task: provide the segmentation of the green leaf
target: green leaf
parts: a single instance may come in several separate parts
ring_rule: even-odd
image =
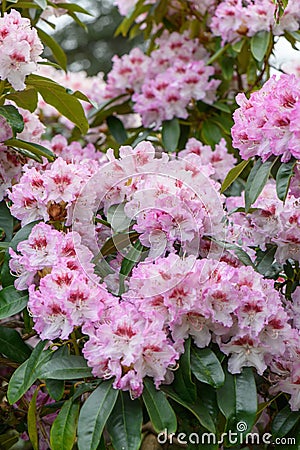
[[[140,448],[142,433],[141,435],[143,416],[141,403],[138,399],[132,400],[127,392],[120,391],[118,398],[107,422],[107,430],[111,438],[114,450],[137,450]]]
[[[251,206],[257,199],[259,195],[262,191],[268,180],[271,170],[277,159],[276,157],[273,161],[267,161],[262,164],[261,159],[257,160],[250,173],[245,187],[245,211],[248,212]]]
[[[57,42],[56,40],[52,38],[52,36],[48,34],[41,29],[37,27],[36,28],[39,36],[42,42],[47,46],[48,46],[57,62],[62,68],[65,71],[67,71],[67,58],[65,53],[61,47]]]
[[[12,285],[0,290],[0,319],[6,318],[18,313],[24,309],[27,304],[28,300],[28,295],[27,291],[17,291]]]
[[[84,8],[74,3],[54,3],[55,6],[59,8],[64,9],[68,11],[75,12],[92,16],[95,15],[89,12]]]
[[[180,128],[179,121],[176,117],[171,120],[165,121],[162,124],[162,143],[165,149],[168,151],[174,152],[177,149],[180,136]]]
[[[108,209],[107,216],[107,220],[111,227],[116,233],[128,230],[129,226],[130,226],[131,220],[130,218],[126,216],[124,209],[125,205],[125,203],[121,203],[119,204],[113,205]]]
[[[226,191],[239,176],[249,164],[251,162],[251,158],[247,160],[241,161],[241,162],[230,170],[226,176],[225,179],[222,184],[221,190],[220,192],[222,193]]]
[[[37,411],[36,404],[37,396],[39,391],[39,387],[35,391],[29,404],[27,419],[28,435],[33,448],[33,450],[39,450],[39,444],[37,422]]]
[[[0,116],[4,117],[11,128],[14,137],[17,133],[21,133],[23,131],[24,127],[24,123],[22,115],[21,115],[16,107],[12,105],[7,105],[3,106],[0,106]]]
[[[44,365],[39,368],[38,374],[38,378],[45,379],[61,380],[74,379],[78,379],[92,376],[91,369],[87,365],[86,360],[81,356],[68,355],[70,356],[65,356],[53,358]]]
[[[63,380],[59,380],[47,379],[46,382],[46,387],[50,397],[57,401],[58,401],[62,398],[64,393],[64,389],[65,385]]]
[[[148,413],[151,421],[154,428],[157,433],[161,432],[167,429],[169,433],[175,433],[177,428],[177,421],[175,413],[168,401],[165,395],[161,390],[157,390],[154,385],[152,380],[145,378],[144,381],[144,390],[142,396]]]
[[[23,363],[13,374],[11,378],[8,386],[7,397],[10,404],[16,403],[22,396],[31,386],[35,382],[38,377],[37,372],[39,365],[51,358],[51,352],[42,352],[47,341],[40,341],[36,346],[32,352],[28,360]]]
[[[10,429],[7,433],[0,435],[0,446],[1,450],[8,450],[14,446],[19,440],[19,433],[15,430]]]
[[[203,122],[201,133],[202,140],[207,144],[214,148],[215,144],[219,143],[222,137],[222,134],[219,126],[210,119],[208,119]]]
[[[30,348],[25,344],[20,335],[16,330],[9,328],[4,327],[0,327],[0,352],[12,361],[19,363],[23,363],[30,356],[31,352]]]
[[[51,151],[45,147],[39,144],[29,142],[19,139],[9,139],[4,143],[8,146],[16,147],[18,149],[23,149],[27,150],[33,154],[40,158],[42,157],[46,157],[49,161],[53,162],[55,158],[55,154]]]
[[[265,273],[269,270],[272,265],[274,261],[275,254],[277,249],[277,245],[267,244],[267,250],[257,257],[256,263],[256,267],[255,268],[260,274],[265,275]]]
[[[111,116],[107,117],[106,121],[110,132],[116,141],[116,142],[120,144],[124,144],[127,139],[128,138],[127,133],[121,120],[115,116],[111,115]]]
[[[288,405],[281,410],[280,410],[274,418],[272,424],[271,432],[273,438],[280,438],[284,436],[291,431],[294,426],[300,421],[300,415],[299,411],[291,411],[290,406]]]
[[[178,403],[190,411],[197,419],[202,426],[210,432],[215,433],[216,430],[214,422],[210,415],[208,410],[204,403],[198,401],[194,403],[190,403],[186,401],[169,386],[163,386],[162,389],[170,398]]]
[[[85,402],[80,412],[78,424],[78,446],[79,450],[96,450],[99,445],[104,426],[113,409],[117,399],[119,391],[112,388],[112,379],[101,383]]]
[[[240,374],[233,375],[226,371],[225,374],[225,382],[223,386],[217,390],[217,400],[219,408],[227,420],[226,425],[226,431],[239,432],[240,429],[238,424],[243,422],[246,428],[242,434],[246,434],[250,432],[255,422],[257,410],[257,393],[254,375],[253,374],[252,368],[245,367]]]
[[[191,340],[190,338],[185,341],[184,351],[179,361],[179,367],[174,373],[175,376],[172,385],[173,389],[185,400],[190,403],[195,403],[197,394],[196,387],[191,377],[190,355],[191,349]]]
[[[276,179],[276,189],[278,198],[284,202],[287,196],[291,179],[294,174],[294,169],[297,161],[293,159],[293,160],[287,163],[282,163],[277,172]]]
[[[251,38],[250,45],[251,52],[253,56],[258,62],[263,61],[264,58],[266,54],[271,41],[271,33],[267,31],[261,31],[257,33]]]
[[[13,228],[14,224],[13,217],[10,212],[10,210],[7,206],[4,200],[0,203],[0,229],[4,230],[5,234],[5,241],[11,241],[13,233]]]
[[[102,247],[100,251],[100,255],[103,257],[113,253],[121,250],[128,246],[131,246],[132,242],[137,239],[139,236],[138,232],[133,231],[132,232],[124,233],[120,233],[113,236],[106,241]],[[95,261],[97,258],[96,256]]]
[[[27,239],[32,229],[40,221],[34,221],[21,228],[15,235],[10,244],[10,247],[15,251],[17,251],[17,247],[19,243]],[[12,276],[10,272],[9,263],[10,257],[8,249],[7,249],[4,262],[1,273],[2,287],[6,287],[14,284],[16,277]]]
[[[69,399],[63,405],[51,428],[50,437],[50,444],[52,450],[72,450],[76,437],[76,431],[79,412],[79,403],[76,403]]]
[[[82,106],[79,100],[73,95],[69,94],[65,88],[45,77],[32,74],[27,77],[27,85],[35,87],[46,102],[55,108],[64,116],[76,125],[84,135],[88,132],[89,125]]]
[[[133,268],[140,260],[142,256],[144,248],[144,246],[139,242],[141,241],[137,240],[127,253],[121,264],[120,273],[119,272],[120,286],[120,290],[119,295],[123,294],[125,290],[124,282],[126,278],[130,273]]]
[[[208,384],[216,388],[218,388],[223,385],[225,380],[225,376],[221,365],[217,357],[211,349],[207,348],[200,349],[194,346],[193,346],[191,350],[191,369],[196,378],[200,381]]]
[[[226,113],[231,113],[231,110],[227,103],[221,102],[222,101],[219,101],[215,102],[212,106],[217,109]]]

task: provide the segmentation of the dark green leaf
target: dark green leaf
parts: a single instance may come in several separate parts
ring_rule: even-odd
[[[255,422],[257,410],[257,394],[255,381],[252,368],[246,368],[239,374],[233,375],[226,371],[225,374],[225,382],[223,386],[217,390],[217,397],[218,405],[221,411],[227,419],[226,426],[226,431],[238,432],[242,429],[238,424],[243,422],[245,428],[243,434],[250,432]]]
[[[140,260],[143,252],[144,247],[140,242],[138,239],[126,255],[121,264],[120,273],[120,289],[119,296],[120,294],[121,296],[125,289],[124,288],[124,282],[125,278],[129,275],[131,271]]]
[[[106,241],[101,249],[100,253],[103,257],[108,255],[117,251],[120,251],[126,247],[131,245],[133,241],[137,239],[139,236],[138,232],[133,231],[132,232],[126,233],[120,233],[113,236]]]
[[[18,291],[12,286],[8,286],[0,291],[0,319],[6,318],[18,313],[24,309],[27,304],[28,300],[28,295],[27,291]]]
[[[157,390],[154,385],[152,380],[145,378],[144,381],[144,390],[142,396],[151,421],[154,428],[158,433],[167,429],[169,433],[174,433],[177,428],[177,421],[176,416],[164,393],[160,390]]]
[[[5,233],[5,241],[11,241],[13,233],[13,227],[14,223],[13,222],[13,218],[10,212],[10,210],[7,206],[4,200],[3,202],[0,202],[0,229],[3,229]]]
[[[191,369],[193,373],[198,380],[208,384],[216,388],[218,388],[223,385],[225,380],[225,376],[221,365],[218,359],[214,353],[211,349],[207,348],[200,349],[192,345],[191,352]]]
[[[112,388],[112,379],[101,383],[85,402],[80,412],[78,424],[78,446],[79,450],[96,450],[99,445],[104,426],[113,409],[117,399],[119,391]]]
[[[23,363],[13,374],[11,378],[8,386],[7,397],[10,404],[16,403],[22,396],[31,386],[35,382],[38,377],[37,370],[40,364],[42,365],[45,362],[50,359],[52,353],[47,351],[43,353],[43,350],[46,343],[45,341],[40,341],[34,349],[31,354],[28,360]]]
[[[261,31],[257,33],[251,38],[250,45],[251,52],[254,57],[258,62],[263,61],[264,58],[267,52],[269,45],[271,41],[271,33],[267,31]]]
[[[138,399],[132,400],[127,392],[120,391],[117,401],[107,422],[107,430],[111,438],[114,450],[138,450],[140,447],[142,435],[141,436],[143,415],[141,403]]]
[[[0,435],[0,446],[1,450],[8,450],[14,446],[19,440],[19,433],[15,430],[10,429],[7,433]]]
[[[4,327],[0,327],[0,352],[12,361],[19,363],[23,363],[30,356],[31,352],[30,348],[25,344],[20,335],[16,330],[9,328]]]
[[[47,379],[46,382],[46,387],[49,394],[54,400],[58,401],[63,397],[64,391],[64,386],[65,388],[64,382],[63,380],[59,380]]]
[[[22,115],[21,115],[16,107],[12,105],[7,105],[3,106],[0,106],[0,116],[4,117],[6,120],[9,126],[11,127],[13,136],[16,136],[16,133],[20,133],[23,131],[24,127],[24,123]]]
[[[61,2],[63,3],[55,3],[54,5],[59,8],[64,9],[68,11],[75,12],[88,15],[93,16],[93,14],[89,12],[84,8],[74,3],[65,3]]]
[[[216,431],[214,423],[211,416],[210,416],[209,412],[204,403],[200,402],[190,403],[186,401],[169,386],[163,386],[163,390],[170,398],[178,403],[190,411],[197,419],[202,426],[209,431],[213,433]]]
[[[107,117],[106,121],[110,132],[116,141],[116,142],[120,144],[124,144],[127,139],[128,138],[127,133],[122,122],[119,118],[116,117],[111,115],[112,116]]]
[[[29,438],[33,448],[33,450],[39,450],[39,440],[38,436],[37,419],[37,413],[36,402],[39,389],[40,388],[36,388],[36,389],[29,404],[27,420],[28,432]]]
[[[256,163],[253,167],[249,175],[245,188],[245,211],[248,212],[251,206],[257,199],[259,195],[262,191],[268,180],[272,167],[276,161],[277,157],[274,161],[266,161],[263,164],[259,158]]]
[[[61,47],[53,37],[45,32],[41,29],[37,27],[36,28],[39,36],[42,42],[47,46],[48,46],[52,53],[55,59],[62,69],[66,71],[67,69],[67,58],[65,53]]]
[[[54,161],[55,157],[54,153],[45,147],[39,144],[29,142],[19,139],[10,139],[5,142],[7,146],[10,146],[30,151],[33,155],[35,155],[39,157],[45,157],[50,161]]]
[[[267,243],[267,250],[261,254],[259,258],[257,258],[256,265],[256,270],[263,275],[269,270],[272,265],[274,261],[275,254],[277,249],[277,245],[268,245]]]
[[[38,378],[45,379],[61,380],[74,379],[78,379],[92,376],[91,370],[87,365],[86,360],[81,356],[68,355],[70,356],[65,356],[53,358],[45,364],[39,368],[38,374]]]
[[[285,201],[285,200],[287,196],[291,179],[294,174],[294,169],[296,164],[295,160],[289,161],[291,162],[281,164],[281,165],[278,170],[276,177],[276,187],[277,195],[280,200]]]
[[[221,191],[221,193],[225,192],[231,185],[239,176],[241,174],[251,161],[251,159],[246,160],[248,161],[245,160],[241,162],[230,170],[225,178],[225,179],[222,184]]]
[[[191,377],[190,355],[191,349],[191,340],[190,338],[185,341],[184,352],[181,357],[179,361],[179,367],[174,373],[175,377],[172,386],[175,391],[185,400],[190,403],[194,403],[196,400],[196,387]]]
[[[215,108],[219,110],[227,113],[231,113],[231,110],[227,103],[221,102],[222,101],[219,101],[215,102],[212,106]]]
[[[207,144],[214,148],[215,144],[219,143],[222,137],[222,134],[219,126],[210,119],[208,119],[203,122],[201,133],[202,140]]]
[[[164,121],[162,125],[162,141],[164,148],[168,151],[174,152],[177,149],[180,136],[180,129],[179,120],[176,118],[171,119],[173,120]]]
[[[284,436],[291,431],[294,426],[300,421],[300,415],[299,411],[291,411],[290,406],[288,405],[281,410],[280,410],[274,418],[272,425],[272,430],[271,428],[273,438],[280,438]]]
[[[79,403],[75,402],[70,399],[64,402],[64,404],[54,422],[51,428],[50,439],[51,450],[72,450],[76,437],[76,431],[79,412]]]
[[[47,0],[34,0],[34,1],[43,11],[47,6]]]

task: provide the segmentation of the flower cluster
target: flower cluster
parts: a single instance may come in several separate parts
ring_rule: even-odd
[[[248,247],[257,246],[264,250],[267,244],[273,244],[277,246],[275,257],[279,263],[284,263],[286,259],[292,259],[299,260],[300,256],[300,206],[299,199],[289,194],[284,204],[277,198],[275,183],[269,182],[264,189],[257,201],[253,205],[254,211],[250,214],[246,214],[241,212],[232,212],[237,208],[245,206],[243,197],[231,197],[227,198],[226,202],[229,213],[233,213],[229,215],[230,226],[227,237],[234,243],[242,245],[248,253]]]
[[[234,113],[234,125],[232,129],[233,146],[240,150],[240,154],[243,159],[247,159],[253,156],[260,156],[264,162],[272,155],[280,155],[283,162],[289,161],[292,156],[298,159],[300,155],[299,149],[300,137],[299,119],[300,115],[300,81],[293,75],[283,75],[277,80],[275,76],[269,79],[260,90],[252,93],[249,99],[242,93],[238,94],[236,100],[240,107]]]
[[[0,20],[0,79],[9,81],[15,90],[21,90],[25,89],[25,80],[26,76],[37,70],[37,63],[43,50],[43,47],[35,29],[31,27],[30,20],[21,16],[19,12],[13,10],[8,14],[7,12]]]
[[[157,47],[148,57],[136,47],[127,55],[120,57],[114,56],[112,70],[108,75],[106,91],[107,98],[111,98],[128,93],[132,94],[132,99],[134,103],[134,111],[141,114],[144,127],[154,126],[157,130],[164,120],[170,120],[174,117],[186,118],[188,114],[187,108],[192,99],[201,100],[210,104],[215,100],[215,92],[221,80],[211,79],[215,72],[214,67],[204,64],[208,57],[206,51],[199,43],[197,39],[191,40],[187,34],[172,33],[164,32],[162,36],[155,41]]]
[[[282,35],[286,31],[295,31],[299,29],[300,15],[300,9],[297,2],[290,2],[284,13],[278,25],[274,19],[275,13],[275,3],[271,0],[226,0],[221,2],[214,12],[210,26],[212,31],[215,36],[221,36],[223,44],[227,42],[234,42],[240,39],[244,36],[252,36],[261,31],[271,31],[275,35]]]

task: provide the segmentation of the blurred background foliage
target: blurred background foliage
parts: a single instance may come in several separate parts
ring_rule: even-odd
[[[77,14],[86,26],[86,29],[77,25],[74,21],[70,20],[64,16],[60,18],[50,18],[51,22],[56,24],[56,30],[51,33],[55,39],[63,47],[68,59],[68,66],[69,70],[76,72],[80,70],[85,70],[90,76],[95,75],[99,72],[107,73],[112,68],[112,58],[114,54],[121,55],[129,52],[132,47],[137,45],[141,42],[141,38],[136,38],[130,41],[122,36],[113,37],[115,32],[122,19],[112,0],[72,0],[87,10],[92,16]],[[44,55],[51,59],[50,52]]]

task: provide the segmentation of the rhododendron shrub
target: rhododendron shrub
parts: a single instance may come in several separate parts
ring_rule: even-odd
[[[300,86],[298,64],[284,64],[283,73],[271,74],[271,57],[280,35],[294,46],[299,39],[300,8],[297,1],[246,0],[114,1],[124,18],[116,33],[145,36],[143,46],[133,48],[127,55],[113,57],[111,72],[90,77],[84,72],[68,73],[65,53],[40,25],[57,15],[68,14],[80,23],[76,13],[87,13],[80,5],[64,2],[4,3],[0,20],[0,201],[0,344],[0,447],[63,450],[129,449],[178,447],[183,443],[187,448],[230,449],[300,448],[300,192],[299,149]],[[49,47],[61,70],[43,60],[43,44]]]

